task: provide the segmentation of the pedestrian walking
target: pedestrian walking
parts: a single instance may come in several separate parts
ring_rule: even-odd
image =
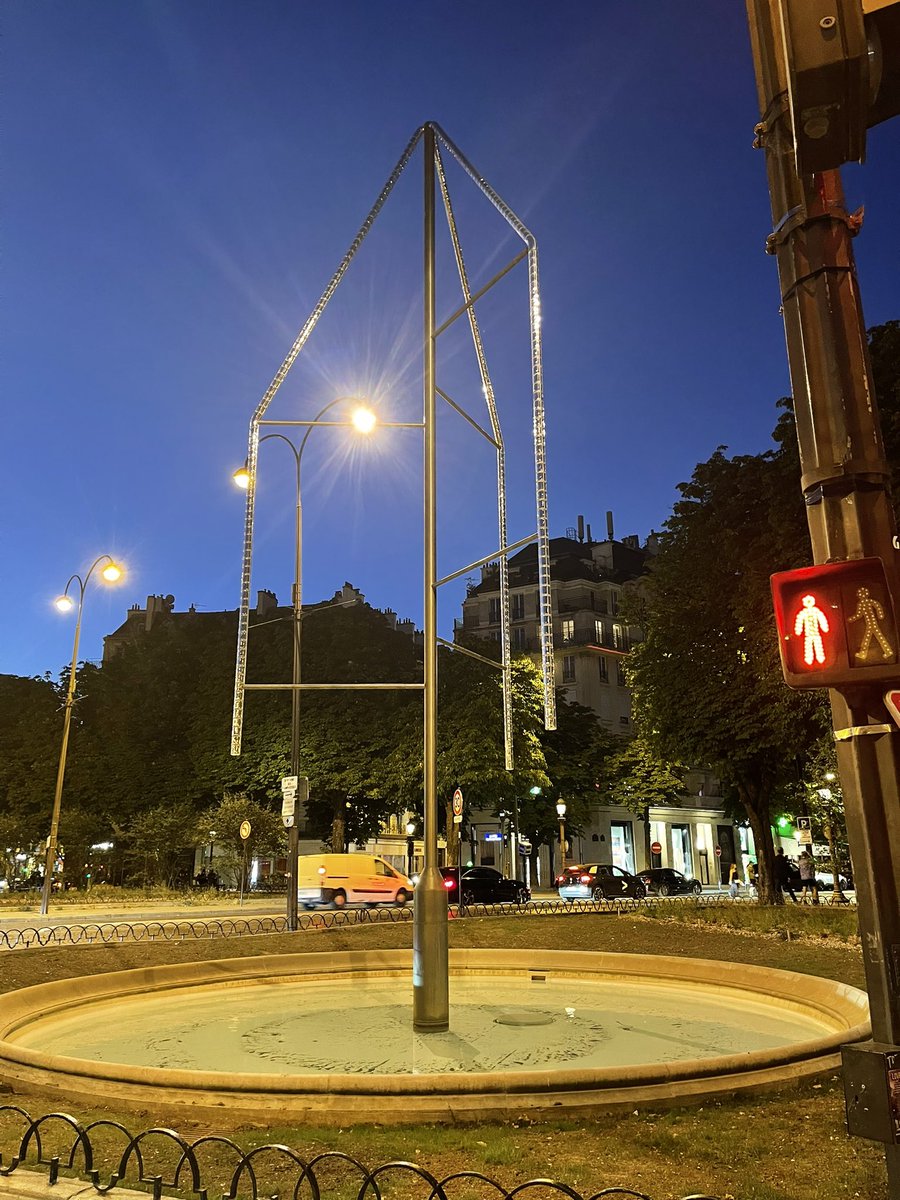
[[[729,876],[729,894],[732,899],[737,898],[739,889],[739,880],[738,871],[736,863],[732,862],[730,865]]]
[[[798,863],[802,888],[801,895],[801,901],[806,902],[807,889],[811,890],[812,904],[819,905],[818,888],[815,871],[815,862],[805,849],[799,856]]]
[[[797,897],[795,893],[792,880],[791,865],[784,852],[783,847],[779,847],[774,860],[774,869],[775,881],[779,889],[788,893],[793,901],[797,903]]]

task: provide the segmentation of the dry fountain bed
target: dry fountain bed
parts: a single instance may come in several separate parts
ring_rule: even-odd
[[[660,1200],[696,1193],[755,1200],[882,1200],[886,1187],[881,1147],[846,1137],[840,1081],[835,1078],[754,1100],[731,1101],[697,1108],[541,1124],[522,1120],[475,1126],[320,1129],[308,1126],[228,1131],[242,1146],[283,1141],[307,1157],[326,1149],[341,1149],[369,1165],[401,1158],[420,1163],[440,1178],[460,1169],[482,1170],[509,1188],[528,1178],[555,1178],[586,1194],[615,1185],[632,1187]],[[451,923],[452,946],[608,950],[729,960],[820,975],[865,987],[859,946],[822,935],[824,914],[808,913],[815,936],[790,938],[678,921],[603,914],[573,917],[467,919]],[[209,941],[28,950],[3,954],[0,990],[11,990],[48,980],[153,965],[268,953],[336,950],[365,947],[398,948],[410,946],[412,927],[403,924]],[[154,1114],[123,1114],[99,1107],[74,1114],[84,1121],[103,1116],[119,1119],[132,1131],[158,1123]],[[191,1140],[210,1132],[225,1132],[206,1123],[185,1123],[180,1131]],[[22,1105],[34,1114],[49,1110],[29,1096]],[[0,1135],[0,1150],[7,1162],[11,1147],[5,1128]],[[806,915],[791,911],[792,925],[802,929]],[[401,1187],[396,1187],[388,1200],[406,1200]]]

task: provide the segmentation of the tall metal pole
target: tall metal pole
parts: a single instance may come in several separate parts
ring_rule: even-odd
[[[301,695],[299,686],[301,679],[302,578],[302,519],[301,464],[300,452],[296,452],[296,512],[295,535],[295,569],[292,601],[293,607],[292,621],[293,641],[292,674],[291,755],[291,776],[296,777],[300,776]],[[298,927],[298,895],[299,835],[298,818],[296,813],[288,834],[289,865],[288,876],[287,921],[289,930],[296,931]]]
[[[888,465],[885,460],[851,242],[858,226],[845,209],[839,171],[798,176],[787,95],[788,75],[780,0],[747,0],[762,120],[757,128],[758,142],[765,150],[774,229],[767,246],[778,262],[801,467],[801,479],[815,563],[874,556],[883,559],[895,601],[899,595]],[[874,1041],[896,1047],[900,1044],[900,791],[900,734],[889,718],[880,686],[868,684],[830,693],[834,732],[859,909],[859,920]],[[900,1200],[900,1144],[886,1145],[889,1197]]]
[[[424,867],[415,892],[413,954],[413,1006],[414,1028],[418,1031],[445,1031],[449,1026],[448,907],[445,888],[437,864],[437,820],[438,816],[436,754],[437,688],[437,582],[436,459],[435,252],[435,132],[431,123],[424,126],[424,332],[423,336],[424,434],[424,769]]]
[[[57,848],[60,813],[70,728],[76,685],[78,653],[84,600],[85,585],[79,580],[80,592],[74,638],[73,653],[64,712],[63,733],[55,789],[50,829],[46,847],[40,914],[44,916],[48,913]]]

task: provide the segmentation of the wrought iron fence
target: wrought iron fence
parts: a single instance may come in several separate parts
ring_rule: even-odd
[[[4,929],[0,929],[0,949],[168,941],[280,934],[288,932],[286,916],[242,917],[238,916],[202,919],[176,918],[130,921],[101,921]],[[648,901],[623,898],[616,900],[588,901],[534,901],[521,905],[512,903],[492,904],[479,903],[453,904],[448,907],[449,918],[504,916],[532,918],[544,915],[617,914],[633,913],[646,907]],[[413,918],[412,908],[379,907],[326,910],[298,914],[299,931],[319,930],[349,925],[410,922]],[[651,901],[657,913],[670,904],[706,906],[731,902],[725,897],[686,897],[682,899]]]
[[[0,1144],[14,1147],[8,1157],[0,1150],[0,1179],[22,1169],[46,1168],[48,1184],[55,1184],[63,1174],[90,1182],[97,1194],[104,1195],[117,1186],[149,1188],[155,1200],[171,1194],[206,1200],[214,1184],[225,1200],[277,1200],[283,1196],[297,1200],[306,1193],[311,1200],[384,1200],[386,1189],[393,1192],[400,1176],[404,1196],[419,1200],[453,1200],[457,1197],[471,1197],[473,1189],[496,1200],[506,1200],[536,1192],[553,1200],[600,1200],[605,1197],[621,1197],[627,1200],[653,1200],[646,1193],[618,1185],[584,1193],[561,1181],[543,1178],[528,1180],[511,1188],[475,1169],[462,1169],[440,1179],[419,1163],[397,1160],[370,1167],[343,1151],[327,1151],[308,1158],[286,1144],[268,1144],[245,1149],[225,1135],[205,1135],[193,1141],[168,1128],[150,1128],[134,1133],[118,1122],[106,1119],[83,1124],[69,1114],[56,1112],[35,1117],[16,1105],[1,1105],[0,1110]],[[706,1194],[695,1194],[683,1200],[717,1200]]]
[[[187,940],[281,934],[288,932],[286,916],[242,917],[238,916],[203,919],[176,918],[138,921],[99,921],[36,927],[0,929],[0,950],[39,947],[114,944],[126,942],[178,942]],[[727,894],[637,899],[629,898],[579,901],[539,900],[521,904],[507,903],[497,904],[473,903],[449,905],[449,919],[472,917],[513,916],[524,920],[549,915],[576,916],[590,914],[630,915],[649,910],[659,917],[689,908],[731,907],[735,902]],[[413,918],[412,908],[379,907],[324,910],[298,915],[298,930],[313,931],[350,925],[410,922]]]

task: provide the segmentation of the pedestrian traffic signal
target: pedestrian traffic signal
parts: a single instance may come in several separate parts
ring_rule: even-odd
[[[899,679],[897,623],[883,562],[875,557],[820,565],[772,575],[771,584],[784,680],[794,688],[846,687],[865,683]]]
[[[804,174],[839,167],[843,162],[864,160],[867,128],[900,113],[900,0],[780,0],[789,78],[788,89],[798,171]]]

